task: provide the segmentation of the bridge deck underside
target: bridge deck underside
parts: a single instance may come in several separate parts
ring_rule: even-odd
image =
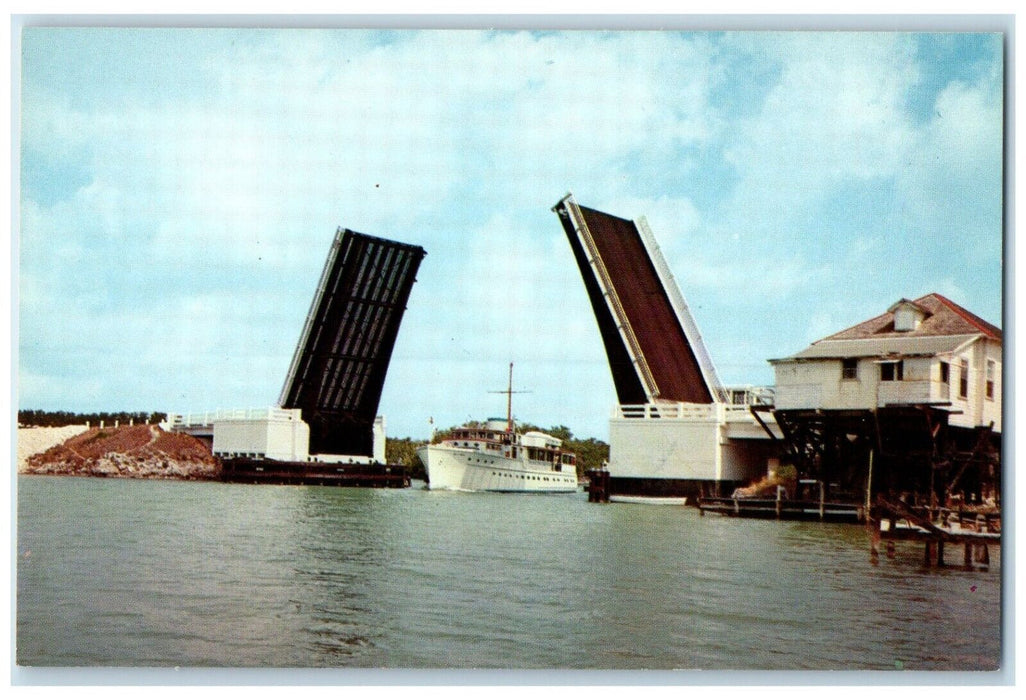
[[[347,230],[339,231],[322,281],[324,285],[315,296],[308,327],[282,394],[282,408],[299,408],[310,427],[310,454],[373,455],[373,426],[394,344],[420,262],[425,253],[422,248],[377,238]]]
[[[567,217],[560,216],[585,283],[605,346],[620,404],[645,403],[644,384],[632,362],[629,351],[617,328],[617,319],[633,331],[656,385],[659,399],[696,403],[709,403],[714,400],[695,355],[634,222],[591,209],[579,207],[621,305],[625,318],[616,319],[608,305],[582,246]]]

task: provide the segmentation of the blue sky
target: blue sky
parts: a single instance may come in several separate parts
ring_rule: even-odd
[[[824,32],[553,32],[26,28],[22,35],[20,227],[18,246],[18,405],[25,409],[182,411],[269,406],[276,401],[336,226],[420,245],[427,250],[401,329],[380,406],[391,436],[426,437],[429,417],[442,426],[504,413],[507,363],[515,362],[516,416],[543,426],[566,424],[578,435],[606,438],[615,395],[596,324],[553,205],[569,190],[581,204],[629,218],[645,215],[689,304],[722,380],[729,384],[773,384],[768,359],[795,353],[812,341],[883,312],[896,300],[937,291],[992,322],[1002,324],[1003,39],[999,34]]]

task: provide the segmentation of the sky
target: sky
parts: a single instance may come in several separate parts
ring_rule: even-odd
[[[336,227],[422,246],[426,251],[397,339],[380,406],[390,437],[427,437],[430,429],[504,414],[508,364],[514,362],[514,414],[519,420],[606,440],[616,396],[594,315],[553,205],[569,191],[580,204],[626,218],[645,216],[693,314],[720,378],[727,385],[773,385],[771,359],[791,355],[818,339],[885,312],[896,300],[937,292],[993,323],[1002,325],[1004,44],[1001,34],[868,32],[480,31],[62,28],[25,27],[21,36],[20,128],[15,239],[17,404],[21,409],[178,412],[275,406]]]

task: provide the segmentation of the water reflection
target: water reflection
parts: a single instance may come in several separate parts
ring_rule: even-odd
[[[18,662],[37,665],[278,666],[307,667],[649,669],[995,669],[1000,655],[1000,553],[993,551],[990,571],[923,569],[920,549],[900,542],[893,558],[870,564],[867,534],[860,527],[702,517],[692,508],[588,504],[583,494],[552,496],[444,493],[418,489],[378,490],[19,477]]]

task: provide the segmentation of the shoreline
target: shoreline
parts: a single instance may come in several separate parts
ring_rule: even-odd
[[[174,480],[219,480],[221,473],[221,464],[201,442],[189,436],[166,432],[158,426],[143,424],[100,428],[83,425],[55,427],[19,427],[17,435],[18,458],[17,475],[23,475]]]

